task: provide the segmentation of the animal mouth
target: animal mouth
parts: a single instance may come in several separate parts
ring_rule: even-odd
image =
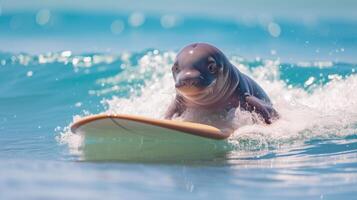
[[[176,90],[180,92],[181,93],[188,95],[191,95],[199,93],[203,91],[204,89],[205,91],[205,87],[201,87],[196,85],[183,85],[179,86],[176,86]]]
[[[176,85],[176,89],[177,91],[185,96],[194,96],[203,94],[207,94],[211,93],[211,92],[213,88],[216,83],[216,80],[214,80],[207,86],[202,86],[197,84],[187,85],[188,84],[182,85]]]

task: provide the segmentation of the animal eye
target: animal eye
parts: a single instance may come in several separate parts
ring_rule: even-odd
[[[177,65],[175,65],[172,67],[172,71],[175,72],[179,71],[179,69]]]
[[[208,71],[213,74],[216,73],[217,69],[217,66],[215,64],[212,64],[208,65]]]
[[[208,71],[213,74],[217,72],[217,67],[216,62],[214,58],[210,56],[209,58],[208,56]]]

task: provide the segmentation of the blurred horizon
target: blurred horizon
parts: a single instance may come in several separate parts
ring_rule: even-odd
[[[83,0],[64,0],[60,1],[52,0],[2,0],[0,3],[0,13],[6,14],[16,12],[37,11],[41,9],[48,9],[58,11],[81,12],[109,13],[113,14],[118,13],[143,12],[150,14],[154,13],[165,14],[181,14],[195,16],[205,16],[224,17],[242,19],[256,19],[264,17],[271,18],[278,17],[276,18],[298,19],[296,20],[307,19],[314,20],[322,18],[347,18],[357,20],[357,12],[355,12],[357,5],[357,1],[351,0],[343,0],[339,1],[333,0],[314,0],[310,1],[304,0],[298,1],[272,0],[268,1],[260,0],[245,0],[241,1],[229,0],[222,2],[218,0],[201,0],[191,1],[185,0],[181,1],[169,0],[164,1],[160,0],[152,0],[147,2],[137,1],[130,1],[130,4],[125,0],[97,0],[93,1]]]
[[[93,1],[79,0],[48,1],[42,0],[1,0],[0,6],[0,51],[16,53],[36,53],[55,52],[69,50],[75,53],[115,53],[125,51],[136,52],[152,48],[163,50],[176,51],[188,43],[197,42],[207,42],[216,45],[224,51],[230,54],[240,55],[246,58],[253,59],[257,57],[269,58],[273,57],[291,61],[312,60],[321,60],[353,62],[357,61],[353,53],[357,50],[357,5],[357,1],[345,0],[339,2],[332,0],[296,1],[272,0],[268,2],[263,0],[239,1],[230,0],[223,2],[216,0],[180,1],[166,0],[155,0],[144,2],[140,1],[110,0]]]

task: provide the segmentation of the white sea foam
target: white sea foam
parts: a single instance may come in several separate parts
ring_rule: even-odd
[[[301,88],[288,86],[284,81],[280,79],[279,70],[280,61],[264,61],[261,66],[250,68],[244,64],[240,58],[232,57],[231,61],[243,72],[254,78],[266,91],[272,100],[281,117],[277,121],[270,125],[266,125],[263,123],[254,123],[252,114],[248,112],[237,110],[232,114],[231,126],[235,129],[234,133],[229,141],[239,149],[258,149],[270,147],[276,148],[288,144],[294,144],[312,139],[323,138],[334,138],[344,137],[348,135],[357,134],[357,93],[355,92],[357,88],[357,75],[351,75],[343,79],[333,79],[323,86],[316,86],[313,90],[308,92]],[[150,52],[139,59],[138,66],[128,66],[125,71],[113,77],[109,77],[105,79],[98,80],[98,83],[104,83],[110,86],[121,85],[121,83],[129,84],[131,88],[135,88],[129,98],[114,97],[103,101],[107,108],[106,113],[123,113],[141,115],[157,118],[162,118],[164,113],[175,94],[173,81],[171,75],[170,69],[175,55],[174,53],[167,53],[159,54]],[[71,143],[71,133],[66,133],[62,136],[69,143]],[[138,88],[132,83],[139,80],[146,80]]]

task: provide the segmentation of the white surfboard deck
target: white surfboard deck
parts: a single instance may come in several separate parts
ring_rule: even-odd
[[[230,150],[230,146],[226,139],[231,135],[228,133],[224,133],[214,127],[202,124],[169,120],[163,120],[131,115],[108,115],[102,114],[86,117],[74,123],[70,128],[73,133],[78,134],[82,137],[81,156],[81,160],[104,161],[118,160],[127,161],[168,161],[205,159],[212,158],[225,153]]]

